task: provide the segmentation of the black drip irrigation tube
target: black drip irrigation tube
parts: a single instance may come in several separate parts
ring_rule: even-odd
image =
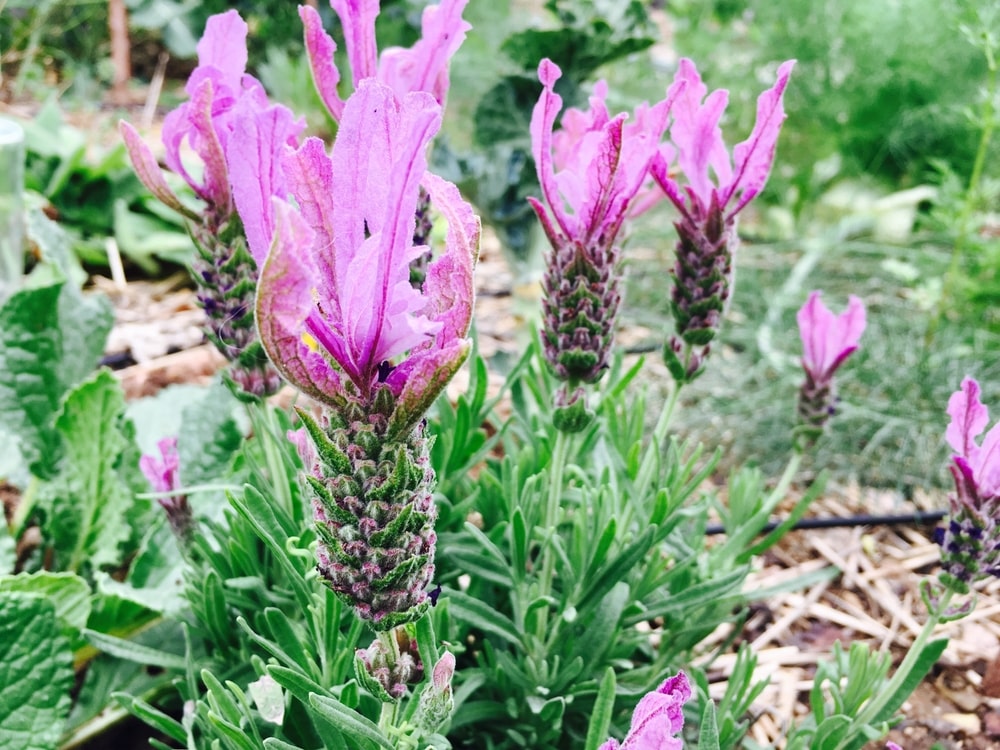
[[[815,529],[867,526],[927,525],[937,523],[949,514],[947,510],[934,510],[892,515],[873,515],[863,514],[845,517],[822,517],[802,519],[793,525],[788,531]],[[705,535],[717,535],[727,533],[723,524],[711,524],[706,528]],[[782,521],[770,521],[762,528],[760,533],[768,533],[781,525]]]

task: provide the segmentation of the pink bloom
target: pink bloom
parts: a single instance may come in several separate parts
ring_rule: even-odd
[[[471,26],[461,18],[468,0],[442,0],[439,4],[425,7],[422,18],[422,37],[410,48],[390,48],[378,53],[375,32],[375,22],[380,10],[378,0],[331,0],[331,4],[342,23],[354,88],[365,78],[375,77],[401,97],[410,92],[422,91],[431,93],[440,104],[444,103],[449,85],[448,67],[451,58],[460,46]],[[341,76],[333,61],[336,44],[323,30],[319,14],[312,7],[302,6],[299,11],[305,28],[305,44],[317,91],[332,117],[339,122],[345,105],[336,90]]]
[[[473,298],[472,269],[478,249],[479,221],[453,185],[426,172],[426,149],[440,126],[440,107],[430,94],[414,93],[399,100],[390,88],[368,78],[346,102],[337,138],[329,156],[322,142],[312,137],[284,158],[283,166],[295,205],[275,198],[276,233],[258,288],[257,316],[262,342],[275,364],[288,380],[310,395],[331,406],[342,406],[349,395],[343,376],[353,384],[353,390],[367,401],[379,383],[385,383],[396,397],[402,420],[417,420],[467,355]],[[428,250],[412,244],[420,187],[428,192],[433,206],[449,223],[444,252],[430,264],[422,290],[414,289],[409,280],[410,263]]]
[[[172,491],[180,487],[179,470],[179,456],[177,450],[177,437],[167,437],[160,440],[157,445],[160,456],[145,454],[140,458],[139,467],[155,492],[159,493]]]
[[[953,471],[958,484],[963,479],[974,489],[976,498],[987,498],[1000,497],[1000,424],[994,425],[986,434],[980,446],[975,441],[989,423],[988,408],[980,402],[980,386],[974,378],[967,377],[962,380],[962,388],[949,398],[947,413],[952,417],[946,432],[946,439],[956,453],[953,458],[957,471]]]
[[[543,195],[551,213],[551,217],[540,200],[529,198],[554,248],[573,240],[587,247],[594,243],[606,248],[612,245],[635,197],[646,179],[650,164],[657,151],[672,103],[684,86],[680,82],[672,86],[666,99],[652,106],[644,104],[637,108],[634,122],[626,124],[628,115],[622,112],[611,118],[605,104],[607,85],[603,82],[596,84],[588,112],[571,109],[564,114],[562,129],[553,133],[554,124],[562,105],[562,98],[553,91],[562,71],[551,60],[543,59],[537,72],[545,90],[534,109],[531,124],[532,150]]]
[[[683,746],[682,740],[675,737],[683,728],[683,706],[691,698],[691,690],[689,680],[683,671],[665,680],[656,690],[649,693],[642,698],[633,713],[630,731],[620,745],[615,739],[610,739],[601,746],[600,750],[682,750]]]
[[[829,381],[838,367],[857,349],[862,334],[866,326],[865,306],[858,297],[851,294],[847,310],[837,317],[822,303],[821,292],[813,291],[805,305],[798,311],[797,318],[804,350],[803,367],[817,383]]]
[[[166,149],[165,160],[169,169],[183,178],[208,206],[202,223],[217,228],[234,213],[234,192],[238,204],[241,190],[246,193],[261,184],[280,193],[282,185],[280,175],[250,172],[245,167],[232,176],[228,165],[234,130],[252,128],[259,133],[253,145],[253,151],[275,152],[286,144],[294,146],[304,126],[304,119],[295,120],[291,112],[280,105],[271,105],[261,84],[245,72],[247,26],[235,9],[210,17],[197,48],[199,63],[184,87],[191,99],[168,114],[164,121],[162,136]],[[183,206],[167,185],[152,153],[131,125],[121,121],[120,129],[138,176],[159,200],[190,218],[199,218]],[[181,159],[181,149],[185,141],[200,158],[205,169],[198,179],[188,172]],[[257,261],[262,261],[260,233],[250,226],[251,251]],[[248,150],[245,137],[235,153],[241,158],[234,163],[240,168]]]
[[[673,117],[670,135],[680,171],[688,182],[684,186],[672,177],[669,168],[673,149],[669,147],[659,154],[651,169],[654,178],[681,213],[696,223],[706,220],[715,205],[723,215],[723,223],[731,221],[764,187],[774,158],[777,140],[785,116],[782,97],[795,61],[787,61],[779,67],[775,86],[758,97],[756,123],[749,138],[734,147],[732,163],[719,124],[728,100],[728,91],[722,89],[714,91],[706,97],[707,90],[693,62],[682,58],[674,85],[684,82],[685,86],[671,112]]]

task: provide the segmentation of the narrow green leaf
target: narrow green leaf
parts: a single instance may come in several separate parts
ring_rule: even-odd
[[[310,703],[316,712],[337,726],[342,732],[357,739],[370,741],[387,750],[394,750],[394,746],[382,733],[376,724],[359,713],[336,700],[315,694],[311,694]]]
[[[83,629],[82,634],[95,648],[117,657],[138,663],[168,669],[185,670],[187,666],[185,658],[180,655],[156,649],[131,641],[88,629]]]
[[[609,666],[602,677],[593,709],[590,718],[584,750],[598,750],[601,744],[607,740],[614,709],[616,682],[616,676],[613,668]]]
[[[70,694],[74,678],[70,642],[61,632],[53,603],[45,598],[21,592],[12,592],[0,597],[0,656],[0,746],[7,750],[51,750],[56,747],[71,706]]]
[[[520,646],[521,642],[515,624],[505,616],[485,603],[456,590],[446,588],[445,595],[448,599],[451,611],[457,618],[468,625],[499,637],[516,646]]]
[[[704,709],[701,716],[698,750],[720,750],[720,740],[715,705],[711,698],[706,696],[706,701]]]
[[[156,708],[140,698],[121,693],[116,693],[112,695],[121,705],[154,729],[166,735],[180,744],[187,744],[187,732],[180,722]]]
[[[810,746],[814,750],[836,750],[848,735],[852,722],[851,717],[838,714],[828,717],[817,727]]]
[[[929,642],[923,649],[908,676],[875,718],[873,723],[877,724],[891,720],[906,700],[923,680],[942,655],[948,644],[947,637]]]

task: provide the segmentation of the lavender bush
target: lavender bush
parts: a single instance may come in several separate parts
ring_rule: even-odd
[[[860,344],[867,312],[855,296],[838,317],[813,292],[798,314],[804,377],[786,471],[771,490],[751,468],[730,475],[724,504],[703,487],[720,456],[670,437],[679,392],[707,368],[711,343],[733,298],[738,215],[762,191],[773,163],[794,61],[778,66],[773,87],[760,94],[752,133],[729,153],[719,126],[729,93],[707,90],[693,61],[684,59],[662,101],[611,116],[606,83],[596,84],[587,109],[562,108],[559,64],[539,60],[540,91],[529,128],[541,196],[528,199],[549,243],[538,333],[495,394],[474,342],[474,277],[481,222],[456,186],[427,168],[447,97],[449,61],[469,31],[462,0],[426,7],[420,39],[410,48],[377,50],[378,0],[333,0],[351,69],[350,87],[335,65],[336,44],[313,7],[300,8],[309,63],[319,96],[338,128],[332,144],[304,134],[305,122],[269,99],[247,70],[246,26],[234,10],[209,19],[185,101],[164,123],[167,168],[194,190],[196,204],[180,199],[138,133],[125,122],[120,128],[138,174],[157,198],[186,217],[200,254],[193,269],[214,341],[233,363],[226,382],[243,403],[224,398],[221,386],[183,416],[181,430],[141,457],[118,384],[64,338],[59,283],[26,285],[0,308],[0,393],[22,399],[10,409],[38,486],[0,535],[0,622],[12,637],[0,660],[11,676],[0,693],[0,737],[7,748],[46,748],[83,738],[109,716],[130,712],[157,730],[156,748],[581,748],[598,750],[744,746],[751,704],[763,688],[751,650],[742,647],[722,701],[711,701],[702,664],[723,647],[705,642],[720,626],[739,626],[757,596],[744,585],[755,559],[776,543],[823,488],[821,474],[775,532],[764,531],[808,452],[836,422],[835,374]],[[926,626],[898,668],[860,645],[818,670],[809,716],[790,727],[786,747],[854,749],[885,734],[906,698],[944,649],[933,627],[972,611],[974,587],[1000,567],[998,427],[976,442],[990,420],[976,381],[968,377],[948,405],[955,485],[950,520],[941,533],[942,571],[925,585]],[[647,439],[643,361],[629,366],[613,344],[629,222],[665,198],[676,210],[670,295],[677,330],[663,345],[671,391]],[[44,536],[38,560],[17,560],[12,545],[34,519]],[[469,390],[452,402],[440,394],[463,365],[470,368]],[[282,380],[302,395],[291,412],[267,402]],[[713,513],[722,518],[726,539],[709,545],[704,532]],[[70,697],[74,663],[88,665],[75,705]],[[183,144],[203,162],[197,178],[180,157]],[[233,408],[253,427],[245,439]]]

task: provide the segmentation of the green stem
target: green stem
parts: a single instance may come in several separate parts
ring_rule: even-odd
[[[679,399],[680,385],[675,384],[670,395],[659,416],[650,443],[647,448],[635,482],[635,490],[637,495],[643,495],[653,480],[653,474],[659,464],[659,460],[662,455],[662,447],[667,435],[675,408]]]
[[[928,618],[919,634],[890,680],[864,707],[852,721],[852,730],[837,749],[851,746],[849,742],[859,729],[863,729],[872,723],[907,680],[941,619],[946,612],[954,593],[951,589],[946,589],[938,605],[929,614]]]
[[[552,548],[552,539],[556,533],[563,490],[564,474],[569,455],[571,436],[561,430],[557,430],[548,472],[548,489],[543,520],[543,528],[545,535],[545,543],[541,552],[542,563],[538,586],[538,597],[548,597],[551,593],[554,576],[555,558]],[[542,607],[539,615],[536,633],[540,641],[544,641],[548,622],[548,607]]]
[[[934,314],[929,322],[924,344],[929,347],[932,342],[950,296],[964,256],[970,235],[970,227],[975,199],[985,166],[985,162],[996,123],[994,101],[997,95],[998,66],[991,47],[987,47],[986,52],[988,71],[986,95],[982,108],[982,130],[972,170],[966,190],[959,220],[958,232],[954,242],[948,270],[945,275],[940,296]]]

